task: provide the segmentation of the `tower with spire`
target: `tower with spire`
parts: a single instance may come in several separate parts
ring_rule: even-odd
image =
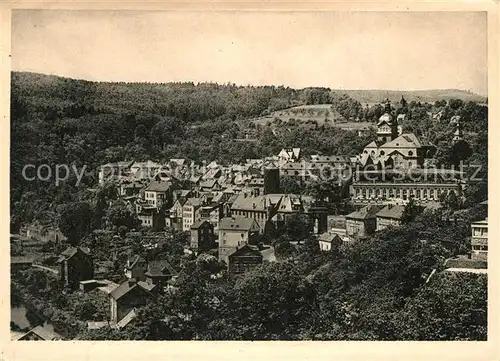
[[[401,107],[404,108],[407,106],[407,102],[403,95],[402,96],[400,102]]]
[[[398,136],[398,126],[397,121],[392,114],[392,110],[391,105],[388,98],[385,103],[384,109],[384,113],[379,119],[377,126],[377,140],[381,145],[394,139]]]

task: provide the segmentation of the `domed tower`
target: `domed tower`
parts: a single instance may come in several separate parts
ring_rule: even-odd
[[[394,139],[398,136],[398,126],[397,121],[393,115],[392,116],[392,111],[389,99],[386,100],[386,101],[384,114],[380,117],[377,127],[377,139],[379,143],[383,144],[390,141]]]
[[[464,138],[462,125],[457,121],[456,124],[456,129],[453,136],[452,142],[455,144],[463,140]]]

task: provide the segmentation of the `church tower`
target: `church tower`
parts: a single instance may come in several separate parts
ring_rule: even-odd
[[[455,144],[463,140],[464,138],[462,125],[457,121],[456,124],[456,129],[452,140],[453,144]]]
[[[384,114],[380,117],[377,127],[377,139],[378,143],[383,144],[388,142],[394,139],[398,136],[398,126],[397,121],[393,115],[392,116],[392,111],[389,99],[386,100],[386,101]]]
[[[407,102],[403,95],[402,96],[400,102],[401,109],[402,108],[406,108],[407,106]]]

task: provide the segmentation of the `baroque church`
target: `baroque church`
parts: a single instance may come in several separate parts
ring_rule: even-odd
[[[389,100],[387,100],[385,106],[384,114],[380,117],[377,126],[377,140],[368,144],[357,158],[358,162],[364,167],[370,165],[375,165],[378,169],[387,168],[414,168],[422,166],[426,158],[430,158],[435,150],[434,146],[423,142],[413,133],[402,133],[397,121],[405,116],[401,114],[396,118],[392,113],[392,109]],[[402,104],[404,99],[402,98]]]

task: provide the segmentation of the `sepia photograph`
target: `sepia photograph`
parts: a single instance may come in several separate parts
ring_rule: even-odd
[[[488,15],[486,11],[245,11],[13,9],[11,14],[10,145],[10,341],[181,341],[488,341]]]

